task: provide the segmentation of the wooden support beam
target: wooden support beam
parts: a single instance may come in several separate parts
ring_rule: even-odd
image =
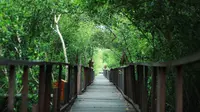
[[[14,103],[15,95],[14,97],[15,93],[15,79],[16,81],[15,76],[15,66],[14,65],[10,65],[9,70],[9,81],[8,96],[8,112],[14,112]]]
[[[69,64],[68,69],[68,75],[67,88],[67,94],[66,95],[67,99],[66,97],[67,102],[64,103],[68,103],[70,100],[70,98],[71,94],[70,96],[71,90],[70,86],[71,84],[71,66]]]
[[[22,79],[22,87],[23,85],[22,94],[22,99],[21,108],[21,112],[27,112],[28,110],[27,111],[28,103],[28,73],[29,67],[28,66],[24,66],[23,74]]]
[[[177,68],[176,83],[176,112],[183,112],[183,77],[182,70],[182,66],[178,66]]]
[[[40,65],[39,74],[39,99],[38,104],[39,108],[38,106],[39,110],[39,112],[44,112],[45,111],[44,109],[44,105],[45,101],[44,103],[45,98],[44,100],[45,94],[45,80],[46,76],[45,71],[45,65]]]
[[[81,94],[81,87],[82,89],[81,84],[81,65],[78,65],[77,79],[77,93],[78,95]]]
[[[52,84],[51,79],[52,81],[52,74],[51,76],[52,70],[52,65],[46,65],[46,71],[45,86],[45,94],[44,98],[45,96],[45,101],[44,106],[45,112],[50,112],[51,110],[50,111],[50,106],[51,96]]]
[[[58,99],[58,88],[53,88],[53,103],[52,108],[53,112],[57,112],[57,107],[58,103],[57,105],[58,101],[57,103]]]
[[[128,76],[127,78],[127,72],[126,68],[122,68],[124,69],[124,94],[127,95],[127,90],[128,92],[127,88],[127,84],[128,86],[127,81]]]
[[[75,77],[74,75],[75,85],[75,93],[74,93],[77,97],[78,91],[78,85],[79,87],[78,78],[78,66],[75,66],[74,69],[74,73]]]
[[[59,72],[58,81],[58,85],[57,94],[58,92],[57,99],[57,107],[56,108],[57,112],[60,112],[60,103],[61,89],[61,81],[62,69],[62,65],[59,65]]]
[[[142,94],[141,92],[142,96],[142,108],[141,106],[142,112],[147,112],[148,102],[148,98],[147,93],[148,95],[147,91],[148,93],[147,88],[147,82],[148,68],[147,66],[143,66],[143,71],[142,76],[143,74],[142,85]]]
[[[88,76],[87,72],[87,68],[85,66],[84,69],[84,85],[85,83],[84,87],[85,91],[87,87],[87,76]]]
[[[159,71],[158,75],[158,79],[157,92],[157,112],[165,112],[165,105],[166,95],[165,97],[166,93],[165,94],[166,90],[166,68],[164,67],[159,67],[158,73]]]
[[[151,91],[152,95],[151,98],[152,96],[151,101],[151,112],[156,112],[156,104],[157,106],[156,99],[156,92],[157,88],[156,90],[157,78],[157,67],[153,67],[152,80],[152,93]]]
[[[130,69],[131,73],[132,84],[131,82],[132,86],[132,100],[135,101],[136,99],[136,90],[137,92],[136,87],[136,83],[135,70],[135,66],[134,65],[130,65],[130,66],[131,71]]]
[[[137,87],[138,91],[138,94],[137,92],[138,96],[138,100],[137,105],[138,103],[141,110],[142,106],[142,100],[143,86],[143,79],[144,81],[143,74],[143,66],[142,65],[138,65],[137,67],[138,79],[138,89]]]

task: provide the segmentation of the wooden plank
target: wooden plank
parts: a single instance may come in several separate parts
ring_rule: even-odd
[[[58,88],[54,88],[53,91],[53,107],[52,105],[53,112],[57,112],[57,107],[58,103],[57,105],[58,101],[57,103],[58,99],[57,101],[58,95]],[[60,97],[60,96],[59,95],[59,97]]]
[[[32,108],[32,112],[38,112],[38,104],[33,104]]]
[[[4,59],[0,59],[0,65],[25,65],[29,66],[38,65],[70,65],[68,63],[60,62],[53,62],[39,61],[34,61],[20,60],[16,60]]]
[[[70,112],[136,112],[130,104],[124,100],[122,95],[121,94],[112,83],[107,80],[103,75],[99,75],[95,77],[95,81],[89,86],[88,86],[86,91],[81,95],[79,95],[72,107]]]
[[[140,109],[142,109],[142,105],[143,99],[142,100],[143,96],[143,89],[144,83],[143,82],[144,78],[142,77],[144,77],[143,72],[143,66],[139,65],[138,65],[137,69],[138,68],[137,70],[138,74],[138,100],[137,104],[139,104]]]
[[[127,95],[127,73],[126,68],[123,68],[124,72],[124,94]],[[112,70],[111,72],[113,72]]]
[[[67,102],[65,103],[68,103],[70,99],[70,95],[71,89],[70,90],[71,80],[71,66],[69,64],[68,69],[68,75],[67,88],[67,92],[66,96]]]
[[[136,93],[135,95],[136,91],[136,85],[135,72],[135,66],[134,65],[130,65],[130,69],[131,79],[132,84],[131,82],[132,88],[132,100],[135,101],[136,99]]]
[[[8,96],[8,112],[14,112],[14,102],[15,96],[14,98],[15,92],[15,79],[16,81],[15,76],[15,66],[11,65],[9,67],[9,81]]]
[[[75,79],[74,77],[75,83],[75,96],[77,96],[78,92],[78,84],[79,86],[78,79],[78,66],[74,66],[74,71]]]
[[[157,62],[143,63],[132,63],[130,64],[137,65],[152,66],[155,67],[164,67],[173,66],[177,66],[189,64],[200,62],[200,52],[198,52],[192,55],[186,56],[182,58],[175,60],[164,62]]]
[[[142,96],[142,107],[141,108],[142,112],[147,112],[148,101],[147,94],[148,90],[147,92],[147,82],[148,68],[147,66],[143,66],[143,72],[142,76],[143,74],[142,85],[142,94],[141,92]]]
[[[58,83],[58,87],[57,91],[58,89],[57,94],[58,92],[57,99],[57,107],[56,108],[57,112],[61,111],[60,110],[60,103],[61,89],[61,81],[62,69],[62,65],[59,65],[59,70]]]
[[[131,95],[132,89],[131,80],[130,67],[131,66],[129,66],[125,68],[126,72],[126,77],[127,75],[126,79],[127,77],[126,81],[127,85],[126,86],[127,90],[127,94],[126,94],[130,99],[132,97],[132,93]]]
[[[183,76],[182,71],[183,73],[182,68],[182,66],[178,66],[177,68],[176,83],[176,112],[183,112]]]
[[[140,86],[140,82],[141,78],[140,74],[139,70],[140,72],[140,66],[136,65],[137,78],[136,85],[136,91],[135,95],[136,93],[136,98],[135,103],[139,105],[140,105],[140,88],[141,90]]]
[[[81,94],[81,65],[78,65],[78,69],[77,78],[77,94]]]
[[[28,66],[24,66],[24,68],[23,73],[24,71],[22,78],[22,87],[23,85],[22,94],[22,99],[21,108],[21,112],[27,112],[28,110],[27,111],[28,101],[28,73],[29,67]]]
[[[38,104],[39,108],[38,106],[39,112],[44,112],[45,108],[44,110],[44,106],[45,100],[44,102],[45,98],[44,100],[45,94],[45,80],[46,76],[45,71],[45,65],[41,65],[39,71],[39,97],[38,95],[39,99]]]
[[[87,75],[88,77],[87,72],[87,68],[86,67],[82,67],[84,68],[84,82],[85,86],[84,84],[84,89],[88,88],[87,87]]]
[[[52,70],[52,65],[46,65],[46,71],[45,86],[45,97],[44,95],[45,101],[44,106],[45,112],[50,112],[51,111],[50,108],[51,94],[52,84],[51,79],[52,81],[52,74],[51,76]]]
[[[153,67],[152,80],[152,92],[151,92],[152,94],[151,98],[152,96],[151,101],[151,112],[156,112],[156,104],[157,106],[156,99],[156,86],[157,80],[156,82],[157,78],[157,67]]]
[[[166,93],[165,94],[166,90],[166,68],[164,67],[160,67],[158,73],[159,71],[158,78],[157,93],[157,112],[165,112],[165,105],[166,95],[165,97]]]

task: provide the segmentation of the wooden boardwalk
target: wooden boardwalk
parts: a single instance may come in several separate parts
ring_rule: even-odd
[[[78,97],[72,107],[70,112],[136,112],[131,105],[127,102],[126,101],[121,94],[112,83],[111,83],[101,74],[97,76],[96,75],[94,82],[94,83],[87,87],[86,91],[81,95],[78,95]]]

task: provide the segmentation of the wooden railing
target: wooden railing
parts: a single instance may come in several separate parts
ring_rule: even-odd
[[[8,96],[7,94],[8,99],[6,112],[15,112],[13,111],[22,112],[27,112],[28,110],[28,99],[29,86],[28,88],[29,79],[28,81],[29,71],[30,67],[37,66],[39,66],[39,72],[38,77],[39,83],[38,102],[35,106],[33,105],[32,111],[35,112],[56,112],[65,111],[68,106],[73,103],[79,93],[78,87],[82,90],[86,89],[87,86],[93,82],[94,77],[94,73],[92,69],[87,67],[80,67],[86,72],[83,72],[81,76],[81,72],[80,70],[78,75],[78,66],[74,66],[66,63],[54,62],[43,62],[23,61],[11,60],[1,59],[0,62],[0,66],[3,67],[7,67],[8,65],[8,84]],[[19,68],[19,65],[21,69],[23,66],[22,82],[22,86],[21,97],[22,101],[21,102],[21,106],[20,110],[14,110],[15,101],[15,97],[16,93],[15,94],[16,80],[16,69]],[[65,85],[64,98],[64,102],[62,103],[60,102],[61,90],[61,78],[63,67],[66,67],[68,70],[68,79],[66,84]],[[56,66],[58,70],[57,76],[58,88],[53,90],[52,87],[52,66]],[[81,85],[84,84],[84,86]],[[77,79],[79,78],[80,80]]]
[[[183,71],[183,67],[193,65],[199,62],[200,62],[200,52],[198,53],[188,57],[173,61],[158,63],[133,63],[127,66],[111,69],[110,71],[106,70],[104,70],[104,76],[107,78],[116,85],[117,88],[121,91],[125,98],[129,101],[134,105],[136,104],[139,106],[139,110],[142,112],[165,112],[166,102],[166,84],[167,78],[166,80],[167,72],[170,70],[175,69],[175,80],[176,102],[175,109],[176,107],[176,112],[183,112],[183,76],[184,72]],[[151,80],[151,89],[147,88],[147,79],[150,78]],[[151,105],[149,105],[148,99],[152,99],[151,100]],[[151,93],[151,98],[149,98],[148,92],[149,93]]]

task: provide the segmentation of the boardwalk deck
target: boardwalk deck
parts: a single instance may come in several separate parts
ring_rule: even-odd
[[[70,112],[135,112],[132,106],[127,102],[125,100],[121,94],[112,83],[111,83],[101,74],[97,76],[96,75],[94,83],[87,87],[87,90],[81,95],[79,95],[74,104],[72,107]]]

